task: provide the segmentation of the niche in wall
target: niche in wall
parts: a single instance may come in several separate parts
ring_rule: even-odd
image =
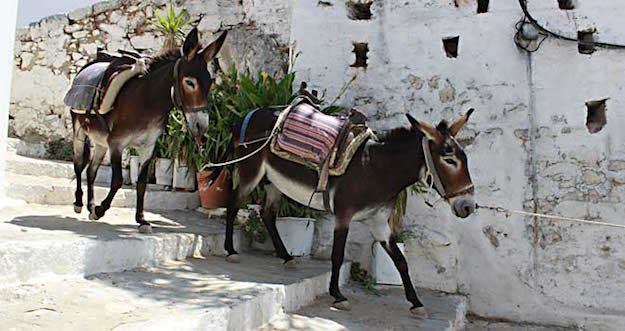
[[[455,58],[459,55],[458,54],[459,36],[457,36],[453,37],[443,38],[442,43],[443,41],[443,47],[446,54],[448,58]]]
[[[357,42],[353,42],[353,51],[352,51],[355,55],[355,62],[349,66],[352,67],[359,67],[366,68],[368,64],[367,63],[367,58],[368,60],[367,54],[369,51],[368,44],[366,43]]]
[[[606,110],[607,112],[606,102],[608,98],[600,100],[588,101],[585,104],[587,108],[586,126],[590,134],[594,134],[602,130],[607,123]]]

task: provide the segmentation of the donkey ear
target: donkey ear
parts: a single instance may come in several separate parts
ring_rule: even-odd
[[[467,122],[471,114],[473,113],[474,109],[472,108],[467,111],[467,113],[459,118],[452,124],[450,128],[450,132],[451,136],[456,136],[459,132],[464,126]]]
[[[428,123],[423,121],[419,121],[415,119],[412,115],[406,113],[406,116],[410,122],[413,128],[418,130],[424,134],[429,140],[434,140],[436,141],[441,139],[441,135],[439,131],[434,127]]]
[[[195,28],[189,32],[185,39],[182,50],[184,56],[186,60],[191,60],[197,53],[199,49],[199,43],[198,32],[197,28]]]
[[[222,47],[227,35],[227,30],[226,30],[214,41],[204,49],[201,53],[201,54],[204,58],[206,62],[206,63],[210,63],[217,54],[221,48]]]

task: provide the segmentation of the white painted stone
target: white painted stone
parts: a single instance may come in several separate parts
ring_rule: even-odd
[[[136,49],[158,50],[162,47],[163,39],[159,37],[149,34],[145,34],[141,35],[137,35],[130,38],[130,44]]]
[[[77,31],[72,33],[72,37],[76,39],[82,39],[88,36],[88,32],[86,31]]]
[[[81,44],[79,48],[79,51],[84,54],[91,56],[95,55],[97,52],[97,45],[93,44],[89,43],[91,44]]]
[[[76,9],[72,11],[68,14],[69,19],[75,21],[83,20],[84,19],[91,15],[92,15],[93,11],[91,6],[87,6],[89,7],[84,7]]]
[[[14,46],[16,21],[18,4],[17,0],[9,0],[3,3],[3,9],[0,13],[0,18],[5,26],[0,32],[0,43],[7,46],[0,53],[0,80],[7,82],[11,81],[12,71],[14,66],[12,64],[14,56],[13,48]],[[0,200],[4,200],[7,187],[5,179],[5,162],[6,158],[8,125],[9,111],[8,107],[11,97],[10,85],[5,83],[0,88]]]
[[[391,258],[384,249],[379,242],[376,242],[373,247],[373,252],[371,268],[371,275],[377,284],[390,285],[402,285],[401,277]],[[402,242],[397,244],[402,253],[405,252],[404,245]]]
[[[20,54],[21,63],[20,67],[22,70],[26,70],[31,67],[33,61],[34,55],[31,53],[27,53],[25,52]]]

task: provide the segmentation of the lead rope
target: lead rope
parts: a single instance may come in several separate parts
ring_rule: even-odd
[[[537,213],[529,212],[518,210],[513,210],[501,207],[496,207],[480,205],[476,205],[476,209],[484,209],[493,211],[499,213],[503,213],[506,217],[510,217],[513,214],[524,216],[529,216],[559,221],[577,222],[578,223],[593,225],[604,226],[620,228],[625,228],[625,225],[616,224],[612,223],[596,221],[592,221],[583,219],[560,216]]]

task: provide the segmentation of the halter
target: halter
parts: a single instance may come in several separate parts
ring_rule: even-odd
[[[197,107],[189,108],[185,108],[182,99],[182,94],[180,84],[179,73],[179,69],[182,58],[179,58],[176,62],[174,66],[173,76],[174,82],[171,91],[171,98],[173,105],[177,108],[182,109],[186,113],[192,113],[204,111],[208,111],[211,107],[209,105]]]
[[[433,185],[442,197],[433,204],[426,202],[431,207],[437,204],[440,200],[444,200],[448,201],[452,198],[466,193],[473,189],[473,183],[455,192],[447,193],[438,173],[435,166],[429,145],[429,141],[427,137],[424,136],[422,139],[422,147],[424,152],[426,171],[425,177],[424,177],[426,186],[428,186],[430,191]],[[429,176],[431,178],[431,182],[428,185],[427,180]]]

